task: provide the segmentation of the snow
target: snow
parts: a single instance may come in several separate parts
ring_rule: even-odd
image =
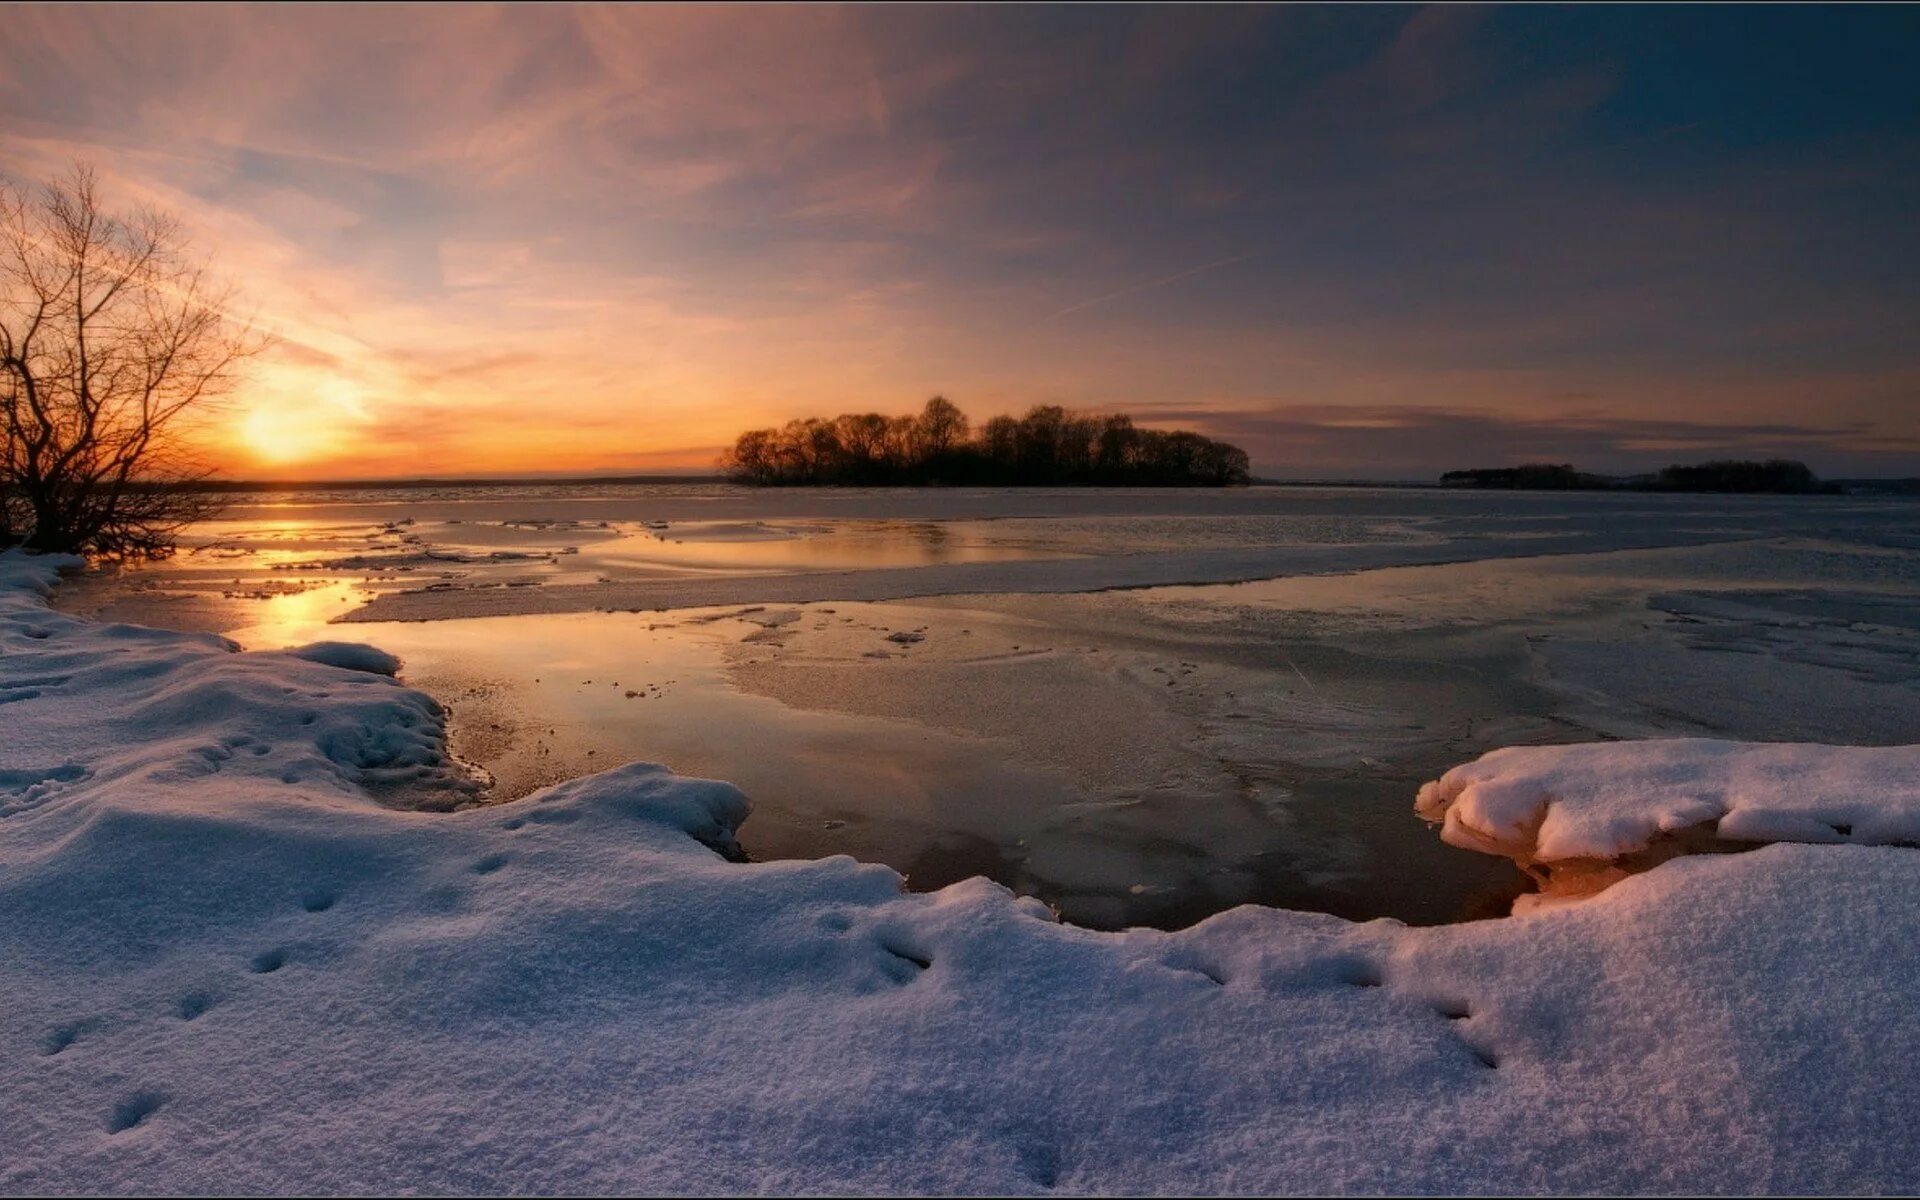
[[[1442,837],[1452,845],[1504,854],[1532,863],[1617,858],[1649,847],[1659,836],[1702,827],[1732,841],[1855,842],[1869,844],[1920,844],[1920,746],[1863,747],[1735,742],[1704,739],[1660,739],[1626,742],[1504,748],[1453,769],[1420,790],[1417,810],[1430,820],[1443,821]]]
[[[297,658],[349,670],[396,677],[403,664],[398,657],[365,644],[336,641],[318,641],[288,651]]]
[[[1178,934],[1078,930],[983,879],[909,895],[893,871],[844,858],[740,864],[723,856],[748,804],[734,787],[635,763],[502,805],[474,806],[472,785],[446,757],[439,706],[391,679],[280,653],[239,653],[217,638],[88,623],[46,610],[47,563],[0,555],[0,1192],[632,1192],[1915,1191],[1920,1083],[1896,1066],[1920,1055],[1912,998],[1920,973],[1920,856],[1905,848],[1801,844],[1670,861],[1584,902],[1532,916],[1424,929],[1243,906]],[[1796,748],[1808,786],[1889,778],[1850,752]]]

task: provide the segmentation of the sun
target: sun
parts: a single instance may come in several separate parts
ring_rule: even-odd
[[[230,434],[236,449],[254,462],[268,466],[286,466],[335,456],[347,448],[353,432],[366,424],[368,419],[362,391],[355,382],[332,374],[318,377],[302,371],[281,371],[271,379],[271,387],[251,402],[237,420]]]
[[[267,464],[280,465],[296,462],[312,457],[314,449],[312,430],[304,427],[307,423],[276,407],[258,406],[248,412],[241,422],[239,435],[250,457]]]

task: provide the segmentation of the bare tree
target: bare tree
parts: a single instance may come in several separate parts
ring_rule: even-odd
[[[928,400],[916,422],[916,435],[919,452],[926,457],[938,458],[949,454],[968,439],[970,432],[969,419],[955,404],[943,396],[937,395]]]
[[[116,556],[165,555],[180,527],[207,514],[210,500],[190,486],[203,478],[177,437],[179,417],[227,392],[241,363],[264,346],[264,339],[228,315],[229,292],[210,280],[203,265],[190,258],[176,219],[147,209],[116,215],[103,211],[93,171],[84,164],[34,195],[0,185],[0,456],[0,546],[12,540],[32,549]]]

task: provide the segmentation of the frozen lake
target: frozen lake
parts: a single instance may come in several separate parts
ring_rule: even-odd
[[[454,749],[490,774],[498,800],[633,758],[737,782],[756,803],[740,839],[756,859],[847,853],[900,868],[917,889],[985,873],[1091,926],[1181,925],[1245,901],[1428,924],[1501,913],[1526,882],[1508,863],[1447,848],[1411,813],[1417,784],[1499,745],[1669,734],[1866,743],[1912,742],[1920,712],[1920,506],[1901,500],[1463,492],[1403,489],[755,491],[714,484],[409,490],[241,496],[221,520],[192,529],[172,561],[92,574],[57,593],[59,608],[145,624],[222,632],[253,649],[331,638],[370,641],[404,658],[402,677],[450,706]]]

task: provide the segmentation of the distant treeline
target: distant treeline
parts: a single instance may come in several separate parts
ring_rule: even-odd
[[[1836,486],[1822,483],[1803,462],[1772,458],[1766,461],[1720,460],[1694,465],[1673,465],[1651,475],[1611,476],[1580,472],[1569,464],[1527,464],[1510,468],[1493,468],[1451,471],[1441,476],[1443,486],[1535,490],[1625,490],[1691,492],[1801,494],[1838,491]]]
[[[975,431],[966,415],[944,397],[934,397],[917,416],[889,416],[873,413],[793,420],[783,427],[743,433],[719,464],[732,480],[753,485],[1015,485],[1228,486],[1249,483],[1249,456],[1239,448],[1192,432],[1140,429],[1129,416],[1079,413],[1056,406],[1035,406],[1024,417],[994,416]]]

